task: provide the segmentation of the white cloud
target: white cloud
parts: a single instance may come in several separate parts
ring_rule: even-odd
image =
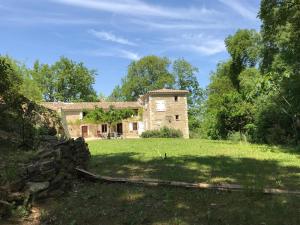
[[[93,29],[91,29],[87,31],[89,33],[100,39],[105,41],[109,41],[121,44],[127,45],[136,46],[136,43],[134,43],[124,38],[120,37],[118,37],[112,33],[103,31],[97,31]]]
[[[244,1],[240,0],[229,0],[231,1],[225,0],[218,0],[222,3],[231,8],[239,14],[245,18],[252,20],[256,20],[257,14],[257,10],[253,7]]]
[[[214,15],[218,14],[216,11],[208,9],[204,7],[200,8],[192,8],[194,7],[186,8],[174,8],[158,6],[158,5],[149,4],[139,0],[113,0],[115,1],[109,0],[51,0],[53,1],[64,4],[85,8],[101,11],[136,16],[141,16],[145,17],[149,16],[170,18],[177,19],[191,19],[195,20],[196,19],[203,18],[203,16]]]
[[[137,53],[125,50],[119,50],[120,55],[118,55],[122,58],[124,58],[132,60],[139,60],[141,58]]]
[[[97,25],[103,23],[93,19],[74,18],[58,17],[38,16],[25,17],[21,16],[17,16],[15,17],[7,17],[2,20],[4,21],[16,23],[19,25],[28,25],[43,24],[62,25]]]
[[[215,22],[206,22],[198,23],[200,22],[195,23],[181,22],[156,22],[140,20],[132,20],[129,22],[131,22],[138,25],[145,26],[151,29],[160,29],[165,30],[163,29],[178,30],[188,30],[207,29],[225,29],[229,27],[229,25],[227,25],[223,20],[223,24]]]
[[[137,53],[132,51],[121,49],[112,48],[110,49],[100,49],[92,50],[74,51],[70,53],[75,54],[83,54],[91,56],[100,57],[112,57],[123,58],[131,60],[138,60],[142,57]]]
[[[171,47],[171,49],[179,49],[185,51],[191,51],[199,53],[202,55],[206,55],[208,56],[212,55],[226,51],[226,48],[223,40],[210,36],[208,36],[202,33],[197,33],[193,34],[184,34],[182,35],[178,38],[167,38],[163,40],[168,43]]]
[[[209,40],[211,41],[206,41],[206,42],[199,45],[193,45],[187,46],[190,50],[198,52],[205,55],[212,55],[223,52],[226,50],[223,40]]]

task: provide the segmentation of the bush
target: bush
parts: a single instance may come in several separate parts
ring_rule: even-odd
[[[181,138],[183,135],[181,131],[173,128],[164,127],[159,130],[149,130],[142,133],[141,136],[143,138]]]
[[[228,137],[228,141],[229,140],[233,142],[247,142],[251,140],[250,136],[244,133],[242,133],[235,131],[237,132],[233,132],[229,133]]]

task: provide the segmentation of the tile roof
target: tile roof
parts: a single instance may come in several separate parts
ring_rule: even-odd
[[[146,97],[153,95],[166,94],[183,94],[185,95],[189,93],[189,91],[185,90],[180,90],[172,89],[162,88],[164,89],[160,89],[147,92],[145,95],[140,96],[140,97],[143,101]]]
[[[157,93],[177,93],[186,94],[190,92],[186,90],[180,90],[172,89],[162,88],[164,89],[152,90],[154,91],[150,91],[146,94],[150,93],[148,94]]]
[[[93,109],[96,107],[107,109],[111,106],[112,106],[117,109],[122,109],[127,108],[136,109],[141,107],[142,102],[137,101],[135,102],[79,102],[75,103],[53,102],[45,102],[40,104],[44,106],[45,107],[54,110],[60,110],[58,109],[69,110],[78,110],[89,109]],[[186,90],[180,90],[170,89],[162,88],[164,89],[160,89],[147,92],[145,95],[139,97],[144,100],[147,96],[161,94],[187,94],[190,92]]]
[[[122,109],[126,108],[135,109],[139,108],[142,106],[137,102],[81,102],[73,103],[55,102],[44,102],[40,104],[47,108],[54,110],[60,110],[58,109],[69,110],[78,110],[89,109],[93,109],[96,107],[107,109],[111,106],[112,106],[117,109]]]

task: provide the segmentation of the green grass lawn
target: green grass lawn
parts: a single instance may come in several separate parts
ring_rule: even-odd
[[[146,187],[139,185],[96,183],[82,183],[67,195],[53,201],[48,201],[43,204],[48,209],[43,212],[43,221],[42,225],[300,225],[300,196],[278,195],[267,195],[255,193],[231,192],[223,192],[208,190],[196,190],[179,188],[161,187]]]
[[[222,183],[234,183],[243,185],[254,188],[270,187],[275,188],[296,189],[300,189],[300,154],[294,148],[272,147],[264,145],[259,145],[240,143],[234,143],[226,141],[216,141],[193,139],[188,140],[180,139],[135,139],[133,140],[116,140],[94,141],[88,142],[92,157],[90,170],[102,175],[125,177],[139,177],[156,178],[168,180],[195,182]],[[167,158],[163,159],[166,152]]]
[[[43,213],[42,224],[61,225],[147,225],[278,225],[300,225],[300,195],[276,195],[264,194],[250,191],[240,192],[230,192],[169,187],[147,187],[140,185],[109,183],[93,183],[84,181],[77,184],[69,194],[60,198],[42,203]],[[122,140],[90,141],[89,146],[92,156],[90,170],[105,175],[127,177],[145,177],[196,182],[225,183],[239,183],[254,186],[265,186],[295,189],[300,189],[299,184],[300,167],[299,154],[295,150],[286,148],[203,140],[163,139],[140,139],[138,140]],[[165,153],[167,153],[167,159],[162,159]]]

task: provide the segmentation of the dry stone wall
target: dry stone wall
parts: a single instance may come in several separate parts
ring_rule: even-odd
[[[2,217],[9,216],[9,212],[20,205],[29,208],[33,200],[40,198],[45,198],[51,196],[56,196],[62,194],[72,186],[73,181],[77,178],[75,168],[86,168],[90,157],[90,153],[88,147],[83,138],[71,139],[59,139],[55,136],[40,136],[38,147],[38,149],[32,161],[24,166],[22,174],[19,179],[11,183],[6,187],[0,187],[0,218]]]

